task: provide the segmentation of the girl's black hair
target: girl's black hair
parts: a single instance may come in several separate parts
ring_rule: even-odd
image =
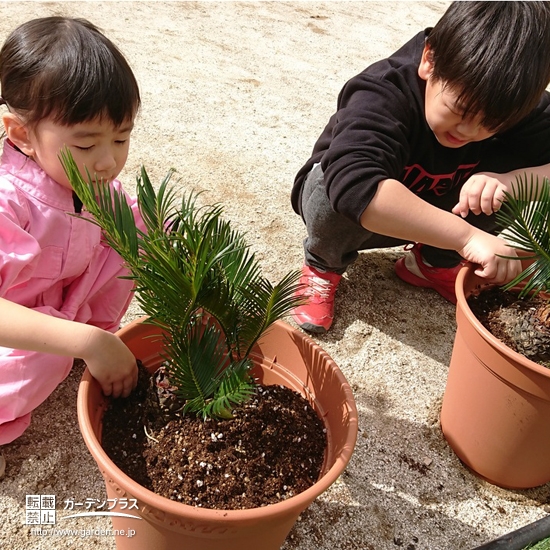
[[[457,104],[466,115],[481,115],[484,127],[494,130],[508,128],[523,118],[535,108],[550,80],[550,3],[542,1],[504,1],[494,2],[458,1],[452,3],[443,16],[429,34],[427,44],[431,51],[433,66],[433,78],[441,81],[457,95]]]
[[[108,119],[117,127],[135,116],[140,106],[139,87],[132,71],[121,52],[91,23],[85,20],[62,17],[47,17],[29,21],[16,28],[9,36],[0,50],[0,82],[2,98],[10,109],[21,115],[27,124],[34,125],[44,118],[50,118],[61,125],[72,125],[92,120],[98,117]]]

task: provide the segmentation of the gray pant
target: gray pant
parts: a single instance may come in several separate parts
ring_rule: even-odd
[[[305,263],[320,270],[342,274],[357,257],[360,250],[391,247],[409,243],[410,241],[390,237],[370,232],[333,210],[327,196],[321,167],[318,163],[306,177],[302,197],[302,216],[306,225],[308,236],[304,241]],[[424,246],[422,252],[424,259],[433,266],[442,267],[452,267],[458,264],[462,258],[454,251],[438,249],[430,246]],[[470,213],[466,219],[471,224],[490,233],[495,233],[498,228],[494,215],[488,216],[482,214],[477,216]],[[439,208],[450,211],[458,201],[460,187],[455,191],[439,197],[434,196],[430,203]]]

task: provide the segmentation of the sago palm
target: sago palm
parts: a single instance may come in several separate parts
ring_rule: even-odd
[[[223,208],[218,205],[198,207],[196,194],[192,193],[178,201],[174,188],[170,186],[171,172],[164,179],[156,193],[144,167],[136,181],[139,210],[145,226],[144,230],[138,228],[124,194],[116,191],[109,185],[95,182],[88,176],[87,181],[82,177],[69,151],[65,150],[60,157],[72,187],[103,232],[109,245],[121,255],[130,272],[129,278],[134,281],[138,303],[151,322],[162,328],[168,376],[184,412],[191,411],[203,417],[230,417],[232,408],[248,399],[254,391],[255,384],[250,375],[252,363],[249,354],[253,346],[268,327],[301,302],[295,295],[299,273],[291,272],[274,286],[262,275],[257,261],[240,233],[232,229],[229,223],[222,219]]]
[[[507,291],[520,283],[524,284],[519,293],[519,297],[528,299],[550,289],[550,183],[545,177],[541,182],[538,178],[525,175],[517,178],[512,194],[508,193],[496,217],[505,228],[504,235],[510,245],[523,252],[523,258],[531,263],[513,280],[504,287]],[[547,299],[533,304],[518,305],[513,311],[509,311],[501,315],[507,333],[513,340],[517,350],[533,360],[548,364],[550,360],[550,305]]]
[[[516,178],[516,184],[512,193],[507,193],[501,209],[497,214],[497,218],[506,229],[505,235],[510,245],[526,253],[525,259],[534,260],[521,274],[508,284],[505,288],[509,289],[521,282],[526,282],[520,293],[521,297],[547,290],[550,285],[550,185],[548,178],[544,178],[542,182],[536,177],[529,178],[525,175]]]

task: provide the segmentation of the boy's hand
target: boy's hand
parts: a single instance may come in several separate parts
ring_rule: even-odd
[[[511,247],[501,238],[472,227],[472,233],[465,246],[461,249],[457,251],[463,258],[479,266],[474,272],[477,275],[484,278],[489,282],[497,284],[504,284],[512,280],[522,271],[521,262],[516,259],[507,259],[499,256],[506,256],[517,257],[515,249]]]
[[[470,177],[463,186],[460,192],[459,201],[452,210],[453,214],[460,215],[463,219],[468,215],[469,211],[477,215],[482,214],[490,215],[499,210],[505,197],[505,192],[511,192],[510,182],[504,180],[507,175],[487,172],[476,174]]]
[[[138,373],[136,359],[126,345],[116,335],[98,328],[93,333],[86,347],[91,353],[86,357],[82,357],[92,375],[100,384],[105,395],[115,397],[127,397],[136,386]]]

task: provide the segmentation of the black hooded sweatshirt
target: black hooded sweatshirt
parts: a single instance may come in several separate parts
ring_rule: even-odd
[[[321,163],[328,197],[334,210],[359,224],[361,215],[373,198],[379,182],[389,178],[398,180],[425,200],[451,192],[458,194],[460,188],[473,173],[485,171],[502,173],[521,168],[528,168],[550,163],[550,94],[545,92],[535,110],[513,127],[480,142],[473,142],[459,148],[443,147],[436,139],[425,119],[425,93],[426,83],[417,73],[426,37],[431,29],[425,29],[388,58],[375,63],[347,82],[338,96],[337,109],[315,144],[312,155],[296,176],[291,196],[292,206],[301,215],[301,194],[304,181],[314,164]]]

